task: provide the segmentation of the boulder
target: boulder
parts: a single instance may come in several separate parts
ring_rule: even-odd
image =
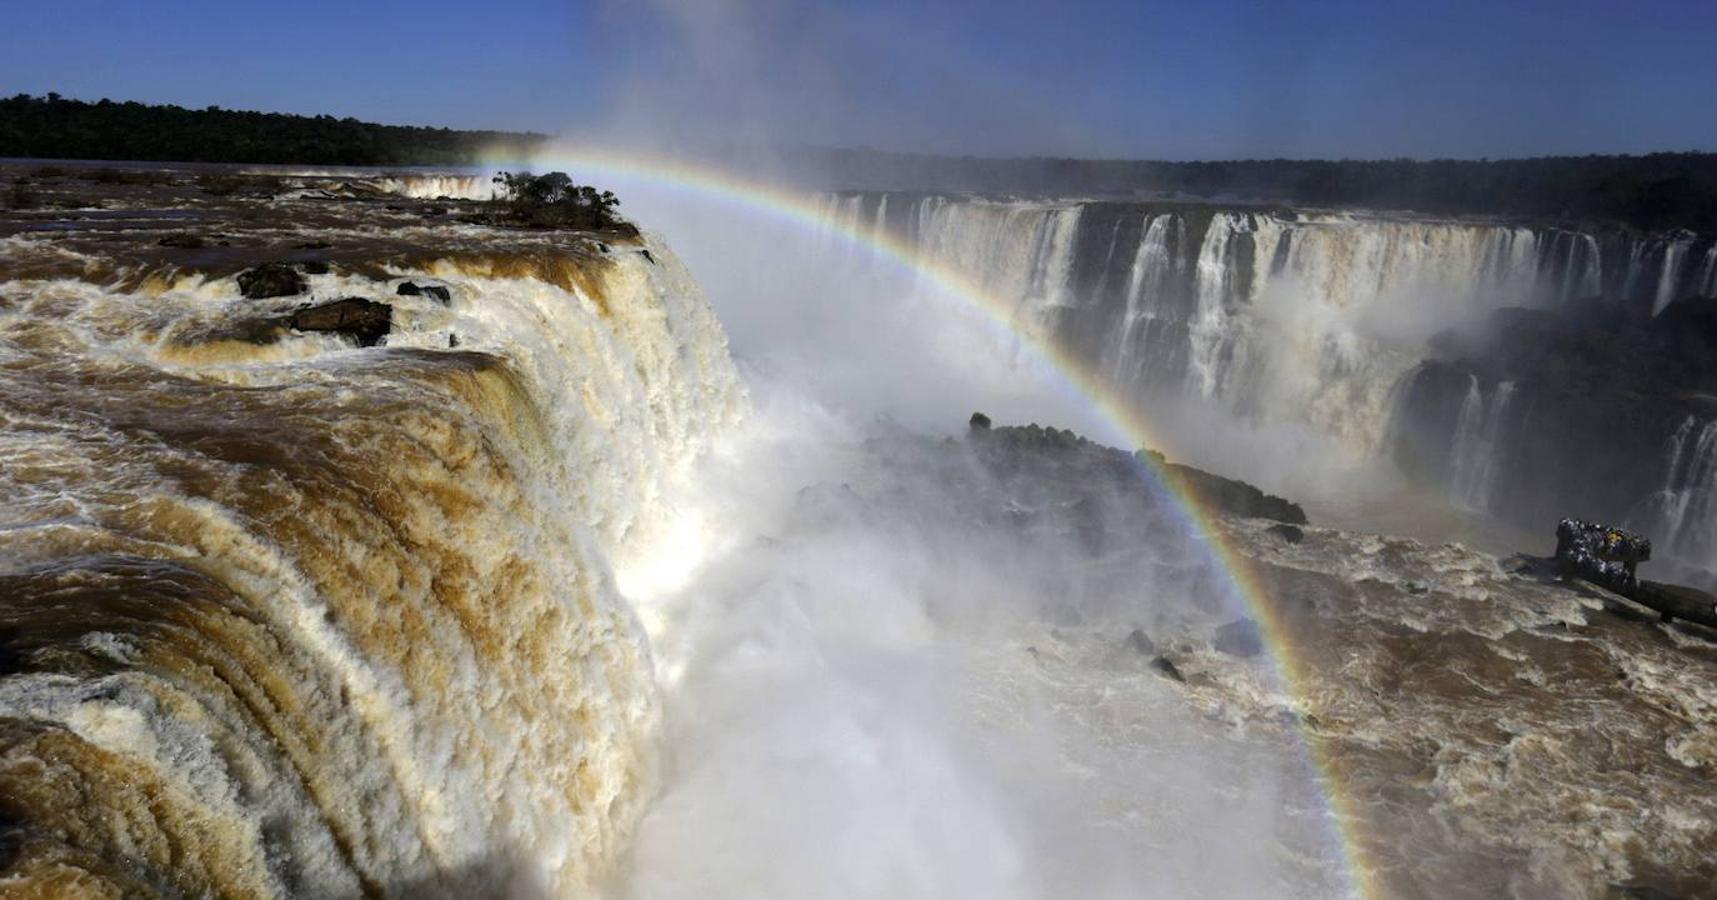
[[[991,419],[982,412],[974,412],[969,421],[969,430],[974,431],[986,431],[991,429],[992,425]]]
[[[391,329],[391,306],[363,298],[351,297],[300,308],[285,319],[286,323],[295,330],[303,332],[330,332],[352,337],[362,347],[376,346]]]
[[[407,281],[401,283],[398,287],[396,293],[401,296],[424,296],[435,300],[444,305],[448,305],[452,299],[448,287],[437,285],[419,285],[413,282]]]
[[[243,297],[250,299],[264,299],[300,295],[306,290],[306,282],[302,275],[290,265],[279,263],[267,263],[242,272],[236,277]]]

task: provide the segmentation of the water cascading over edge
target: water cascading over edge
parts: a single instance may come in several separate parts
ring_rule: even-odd
[[[6,885],[39,895],[460,896],[506,884],[563,895],[588,891],[623,844],[649,793],[657,709],[646,644],[609,574],[608,558],[652,510],[657,495],[744,407],[719,325],[680,264],[659,245],[568,249],[542,241],[414,259],[380,257],[361,275],[340,269],[308,279],[313,297],[368,296],[393,305],[387,346],[360,350],[336,335],[286,333],[264,340],[254,323],[298,301],[238,299],[234,279],[167,270],[148,273],[58,247],[44,238],[7,238],[9,272],[76,270],[102,277],[31,277],[0,283],[0,477],[11,500],[0,514],[0,809]],[[452,302],[395,293],[402,280],[427,276],[448,288]]]

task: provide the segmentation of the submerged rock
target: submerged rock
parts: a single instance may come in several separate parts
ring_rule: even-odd
[[[353,337],[361,347],[375,346],[392,328],[392,308],[387,304],[356,297],[350,297],[300,309],[289,316],[285,322],[293,329],[305,332],[331,332]]]
[[[1153,640],[1141,629],[1134,629],[1128,636],[1126,640],[1126,646],[1142,655],[1149,656],[1156,654],[1157,647]]]
[[[1299,526],[1283,523],[1279,523],[1266,529],[1268,533],[1278,537],[1290,544],[1299,544],[1304,538],[1304,532]]]
[[[1249,658],[1259,655],[1263,649],[1262,637],[1256,624],[1248,620],[1236,620],[1218,628],[1212,644],[1216,650],[1236,657]]]
[[[265,299],[277,297],[295,296],[304,293],[307,287],[304,277],[292,266],[281,263],[267,263],[240,273],[237,278],[242,296],[248,299]]]
[[[172,234],[160,238],[157,242],[159,246],[178,249],[200,249],[207,246],[207,241],[199,235],[180,233]]]
[[[1149,667],[1164,677],[1179,683],[1185,683],[1185,677],[1175,664],[1165,656],[1158,655],[1151,662]]]

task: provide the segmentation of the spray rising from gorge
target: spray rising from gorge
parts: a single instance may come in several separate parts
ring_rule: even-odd
[[[1551,583],[1526,561],[1322,527],[1292,502],[1147,454],[1136,404],[1203,397],[1219,412],[1184,434],[1290,434],[1333,451],[1328,467],[1274,466],[1247,441],[1198,461],[1220,471],[1305,485],[1401,441],[1402,387],[1359,407],[1376,372],[1412,384],[1424,341],[1491,308],[1483,294],[1431,314],[1407,302],[1414,291],[1455,287],[1466,264],[1553,307],[1612,277],[1538,247],[1583,244],[1512,227],[1222,207],[799,191],[682,166],[600,173],[644,225],[666,229],[689,268],[651,231],[520,231],[485,218],[488,179],[462,175],[255,173],[211,200],[206,174],[159,172],[120,188],[120,216],[24,211],[7,219],[8,476],[31,491],[8,525],[6,878],[37,888],[260,895],[983,896],[1598,896],[1612,884],[1678,888],[1699,877],[1714,814],[1697,780],[1712,760],[1711,683],[1682,665],[1696,637],[1605,623],[1604,601]],[[1505,482],[1492,460],[1519,400],[1461,379],[1451,490],[1473,506]],[[75,175],[42,175],[42,191],[75,201],[93,189]],[[1055,428],[1008,426],[1026,420],[1075,424],[1115,450]]]

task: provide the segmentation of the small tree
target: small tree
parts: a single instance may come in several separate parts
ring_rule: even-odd
[[[492,178],[506,205],[505,218],[515,223],[539,227],[563,227],[593,229],[612,228],[621,224],[614,211],[621,201],[610,191],[600,191],[593,187],[575,184],[565,172],[553,172],[538,176],[528,172],[516,173],[502,171]]]

